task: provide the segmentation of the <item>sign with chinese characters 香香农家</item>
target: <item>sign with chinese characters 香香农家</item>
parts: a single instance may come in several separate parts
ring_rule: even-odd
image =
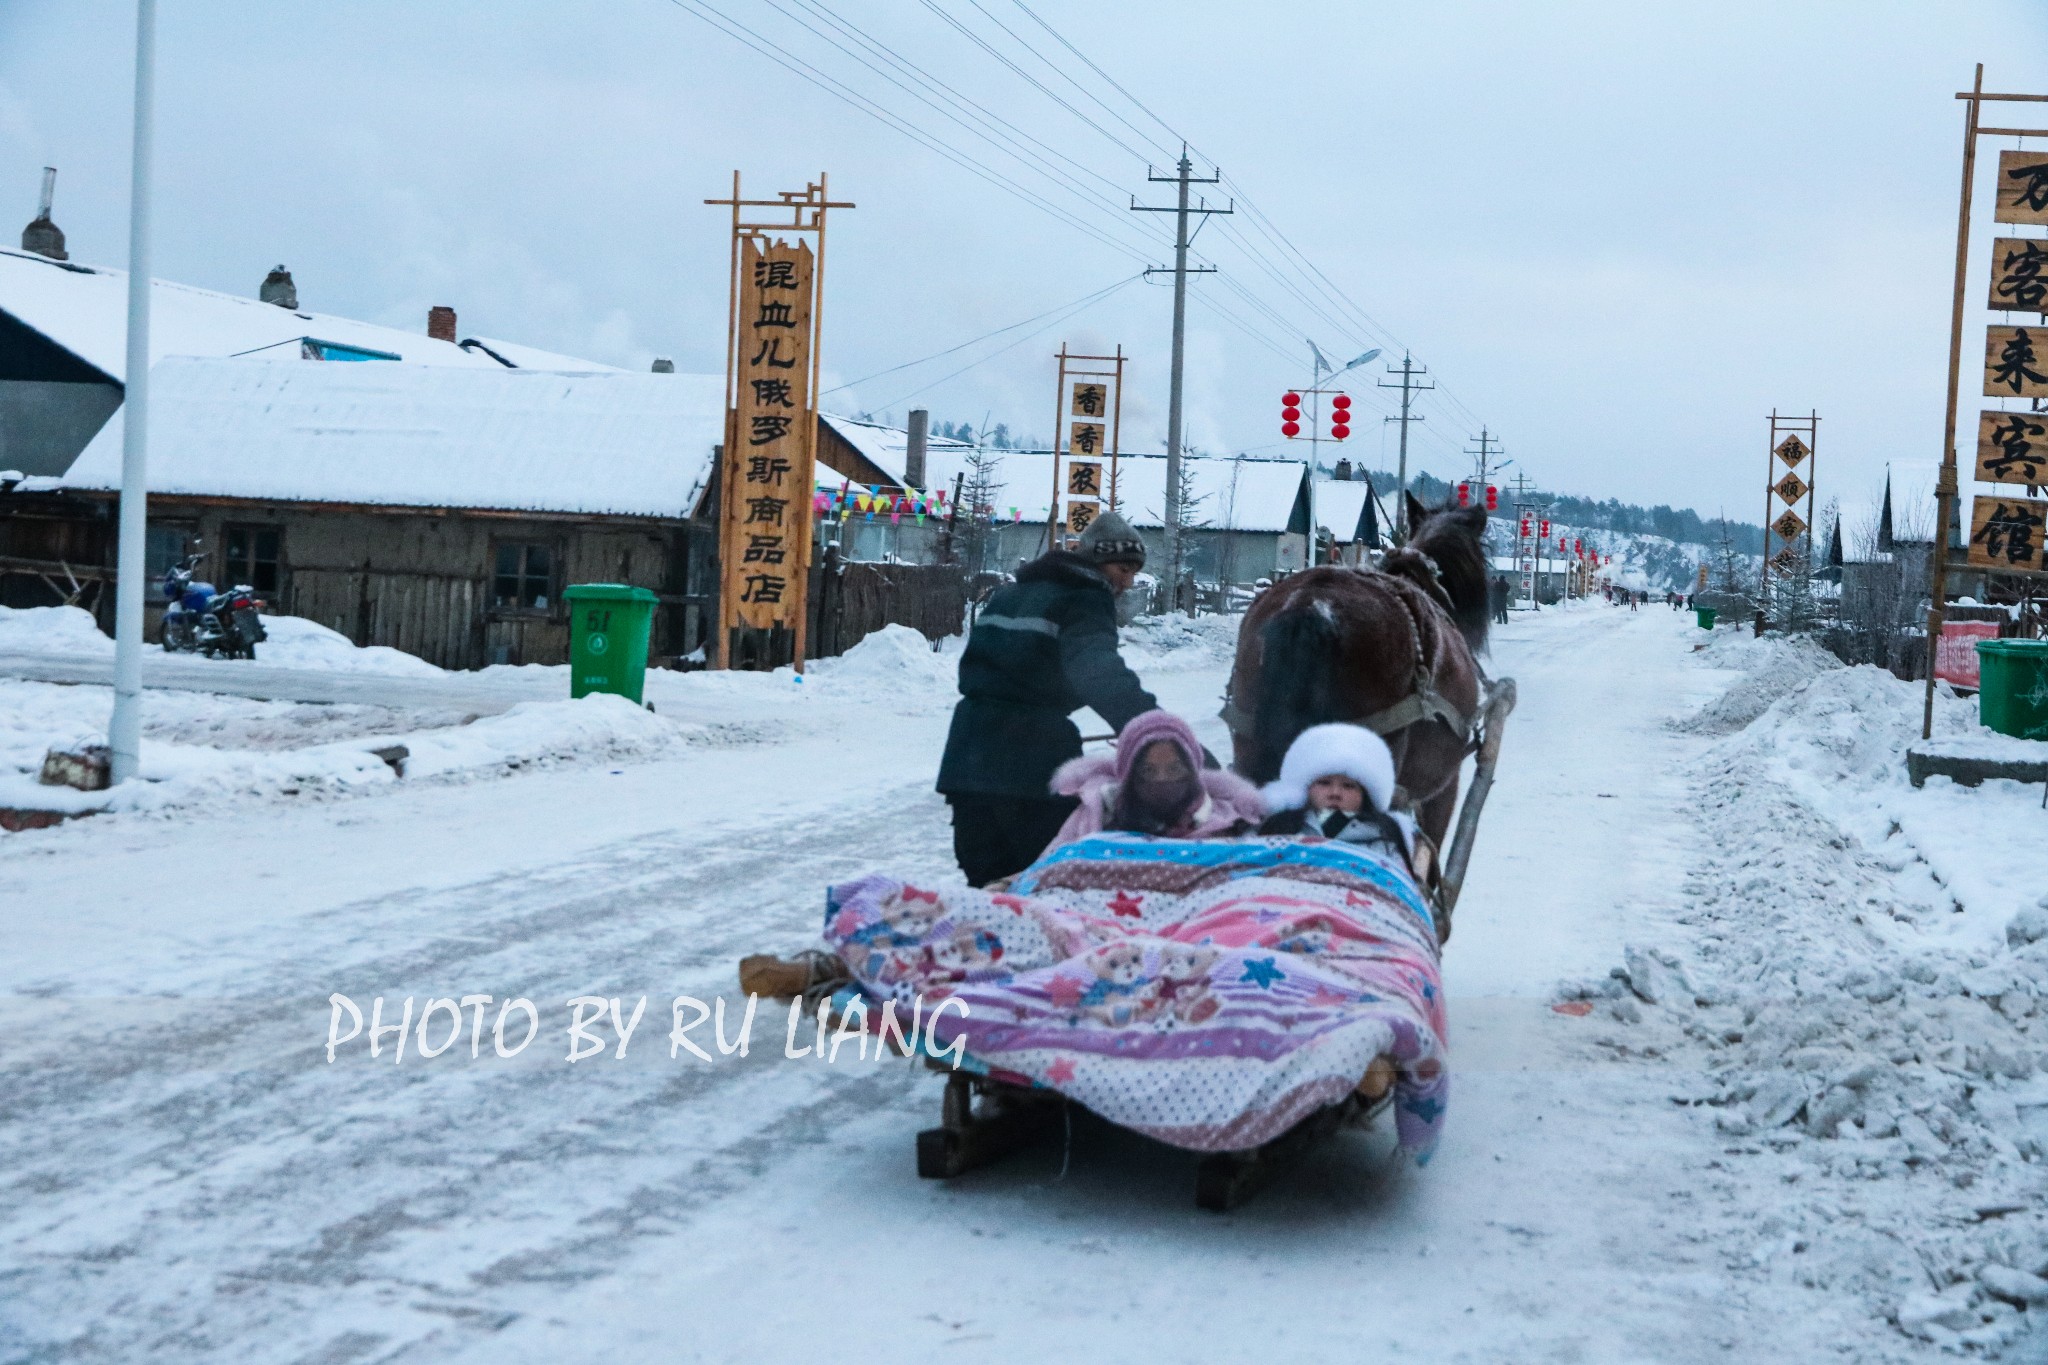
[[[1075,498],[1068,500],[1065,521],[1066,530],[1071,534],[1078,535],[1086,531],[1100,513],[1100,503],[1094,500]]]
[[[797,629],[804,611],[809,552],[814,433],[809,419],[814,263],[809,242],[788,243],[749,236],[742,243],[737,311],[736,383],[733,431],[723,460],[724,627]]]
[[[1108,397],[1106,384],[1082,382],[1074,385],[1072,391],[1071,414],[1077,417],[1101,419],[1107,414]]]
[[[1070,495],[1083,497],[1098,498],[1102,492],[1102,466],[1098,462],[1074,460],[1067,463],[1066,492]]]

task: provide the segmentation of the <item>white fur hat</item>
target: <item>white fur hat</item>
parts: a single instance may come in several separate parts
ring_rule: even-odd
[[[1309,784],[1323,776],[1344,775],[1361,784],[1374,808],[1386,813],[1391,805],[1395,783],[1395,767],[1390,748],[1380,736],[1363,726],[1345,723],[1317,724],[1301,733],[1290,746],[1283,761],[1279,778],[1261,790],[1269,809],[1276,811],[1303,808],[1307,805]]]

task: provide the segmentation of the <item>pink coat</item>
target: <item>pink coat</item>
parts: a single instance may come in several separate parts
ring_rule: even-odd
[[[1057,770],[1050,785],[1055,793],[1079,797],[1080,803],[1048,847],[1052,848],[1102,831],[1115,805],[1120,784],[1126,780],[1137,755],[1155,740],[1175,742],[1199,776],[1205,793],[1192,818],[1192,828],[1180,838],[1205,838],[1222,836],[1243,821],[1255,828],[1267,812],[1258,788],[1229,771],[1204,768],[1202,746],[1184,719],[1157,709],[1134,718],[1124,728],[1113,751],[1070,760]]]

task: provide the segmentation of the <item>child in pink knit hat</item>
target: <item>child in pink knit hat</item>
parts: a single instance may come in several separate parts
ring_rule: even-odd
[[[1055,793],[1078,797],[1080,802],[1049,848],[1100,832],[1124,831],[1161,838],[1229,837],[1251,831],[1266,810],[1255,787],[1232,773],[1205,766],[1205,750],[1186,721],[1162,709],[1135,716],[1124,728],[1112,753],[1087,755],[1062,765],[1051,782]]]

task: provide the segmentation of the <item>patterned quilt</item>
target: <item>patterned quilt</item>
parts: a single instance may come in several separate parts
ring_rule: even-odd
[[[956,887],[924,888],[878,874],[836,886],[828,894],[826,935],[870,1000],[897,1000],[905,1018],[919,997],[928,1020],[934,1003],[956,997],[931,1027],[940,1045],[960,1040],[978,1063],[1055,1089],[1118,1124],[1195,1151],[1243,1149],[1262,1143],[1351,1091],[1381,1053],[1395,1061],[1397,1134],[1403,1149],[1425,1161],[1440,1134],[1448,1087],[1438,946],[1428,909],[1405,868],[1365,848],[1331,841],[1269,838],[1187,841],[1105,833],[1056,848],[1015,879],[1008,894]]]

